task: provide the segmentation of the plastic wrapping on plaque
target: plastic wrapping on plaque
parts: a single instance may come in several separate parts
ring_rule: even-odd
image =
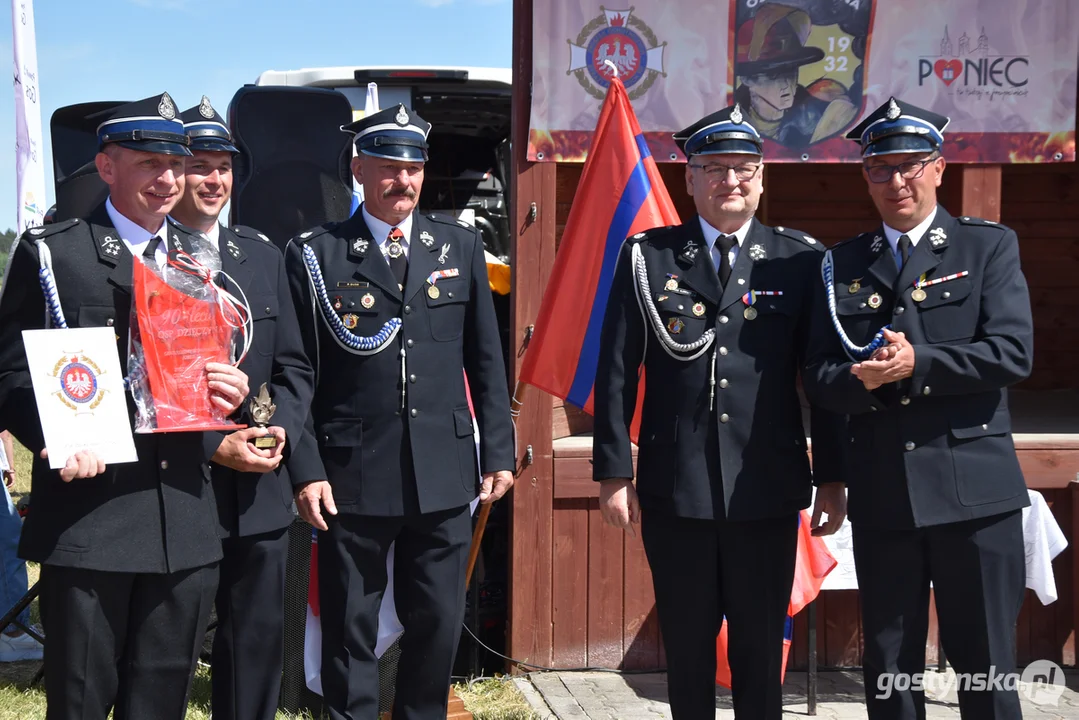
[[[130,390],[136,409],[135,432],[142,433],[225,430],[230,431],[245,427],[232,421],[212,402],[205,366],[211,362],[238,365],[251,343],[250,308],[225,288],[227,276],[220,270],[220,255],[207,238],[189,238],[190,250],[170,249],[166,267],[160,272],[137,257],[134,264],[130,352],[128,367]]]

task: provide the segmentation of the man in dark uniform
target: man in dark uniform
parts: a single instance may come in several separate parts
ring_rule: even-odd
[[[850,510],[865,637],[864,675],[871,719],[925,718],[923,691],[896,683],[896,674],[924,672],[929,586],[932,581],[944,650],[958,673],[1014,672],[1015,627],[1026,583],[1021,511],[1029,500],[1011,437],[1006,388],[1028,377],[1032,366],[1032,321],[1027,286],[1020,268],[1017,234],[997,223],[970,217],[952,218],[935,198],[946,163],[940,154],[947,118],[892,99],[847,135],[861,143],[866,184],[884,224],[831,249],[823,265],[806,384],[808,396],[833,411],[850,415]],[[958,692],[963,718],[1020,718],[1019,699],[1013,688]]]
[[[303,233],[286,248],[286,267],[308,353],[315,365],[317,382],[310,422],[321,453],[320,482],[296,484],[298,512],[319,529],[319,587],[323,645],[322,685],[332,718],[375,719],[378,708],[376,645],[377,616],[386,581],[386,552],[394,541],[394,591],[396,608],[404,629],[393,716],[405,720],[441,720],[445,717],[451,668],[463,618],[465,572],[471,529],[469,505],[478,495],[482,502],[493,502],[511,486],[515,456],[506,377],[481,237],[475,229],[451,218],[417,213],[431,125],[399,104],[345,127],[354,134],[358,156],[352,160],[353,175],[364,186],[365,202],[349,220]],[[481,489],[465,373],[482,440],[479,467],[484,476]]]
[[[273,720],[277,709],[284,651],[284,596],[289,524],[295,519],[289,469],[303,452],[298,448],[313,393],[314,374],[304,351],[280,250],[264,235],[244,226],[226,228],[217,219],[231,197],[233,156],[239,152],[224,121],[204,95],[200,104],[181,115],[193,155],[186,163],[184,194],[172,215],[186,226],[204,232],[219,250],[227,287],[238,285],[251,308],[254,341],[241,364],[254,391],[265,384],[275,409],[268,429],[278,441],[275,448],[259,449],[254,442],[268,431],[256,426],[249,407],[244,408],[245,429],[222,436],[211,467],[224,551],[215,603],[217,619],[212,661],[212,715],[222,720]]]
[[[819,485],[815,513],[828,512],[828,523],[817,532],[833,533],[844,520],[844,491],[836,464],[840,418],[812,407],[813,465],[811,472],[797,382],[808,336],[810,300],[821,246],[806,234],[790,228],[765,226],[753,219],[762,190],[762,141],[737,104],[708,116],[674,136],[687,157],[686,184],[699,214],[685,224],[643,232],[627,240],[618,263],[605,317],[595,390],[594,478],[601,482],[600,505],[606,522],[629,529],[640,518],[643,542],[653,575],[660,625],[667,652],[671,709],[676,720],[715,716],[716,639],[724,616],[729,622],[729,651],[735,712],[740,719],[768,720],[781,718],[781,665],[784,628],[794,574],[799,511],[809,505],[813,484]],[[637,400],[638,370],[644,365],[646,380],[635,489],[629,430]]]
[[[182,718],[215,591],[221,554],[208,462],[220,438],[201,432],[134,435],[138,461],[108,467],[91,451],[78,452],[59,474],[49,469],[32,388],[31,371],[25,359],[21,331],[46,327],[115,327],[120,363],[126,375],[134,262],[163,265],[167,240],[183,249],[191,248],[191,232],[166,216],[182,195],[188,140],[168,93],[111,109],[97,130],[102,149],[94,160],[100,176],[109,186],[109,199],[86,220],[75,219],[25,232],[15,251],[0,302],[0,422],[35,453],[30,512],[23,528],[20,557],[41,563],[41,614],[49,640],[44,660],[48,718],[104,719],[114,707],[114,718]],[[207,366],[213,402],[225,413],[234,412],[248,392],[246,375],[231,366],[214,363]],[[38,276],[43,255],[57,288],[60,309],[48,311]]]

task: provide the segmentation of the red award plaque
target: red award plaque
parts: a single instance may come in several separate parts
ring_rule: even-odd
[[[136,365],[141,354],[141,372],[131,372],[141,380],[131,385],[139,412],[137,432],[161,432],[235,430],[246,426],[231,422],[211,401],[205,367],[208,362],[230,363],[232,344],[236,328],[228,323],[209,292],[207,300],[193,297],[171,286],[143,263],[134,262],[133,290],[134,295],[133,350]]]

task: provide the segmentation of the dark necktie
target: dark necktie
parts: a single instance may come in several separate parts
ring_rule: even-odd
[[[725,287],[730,277],[732,270],[730,259],[730,253],[732,249],[737,242],[737,238],[733,235],[727,235],[721,234],[717,239],[716,244],[720,251],[719,277],[721,284]]]
[[[158,267],[156,259],[156,249],[160,241],[159,236],[152,236],[147,243],[142,254],[142,256],[146,264],[154,268]]]
[[[900,236],[897,244],[900,255],[900,269],[905,267],[910,258],[911,252],[911,239],[905,234]]]
[[[393,227],[388,236],[389,243],[387,253],[387,258],[392,272],[397,280],[399,287],[403,290],[407,271],[408,261],[404,251],[404,248],[400,241],[404,239],[404,234],[399,228]]]

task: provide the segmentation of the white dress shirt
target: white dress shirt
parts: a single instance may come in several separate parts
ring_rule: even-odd
[[[167,259],[167,221],[163,220],[161,226],[156,233],[152,233],[129,219],[118,211],[112,203],[110,196],[106,201],[106,210],[113,225],[121,239],[135,257],[141,258],[148,242],[155,237],[159,238],[162,242],[158,243],[155,253],[155,260],[158,268],[163,267]]]
[[[719,236],[723,233],[709,224],[703,217],[698,216],[704,238],[717,273],[721,264],[720,249],[716,247],[716,242]],[[752,217],[733,234],[737,241],[732,247],[729,254],[730,265],[733,270],[741,247],[749,231],[753,219]]]
[[[901,236],[905,234],[910,239],[911,243],[912,252],[934,221],[937,210],[935,205],[932,212],[920,223],[908,232],[904,233],[891,227],[885,223],[883,225],[885,235],[891,247],[892,253],[897,266],[901,268],[901,259],[898,248],[898,241]]]
[[[378,244],[384,256],[388,259],[389,234],[394,227],[400,228],[404,236],[399,242],[403,246],[405,259],[409,259],[410,246],[409,241],[411,233],[412,217],[411,213],[397,226],[390,225],[374,217],[368,212],[365,203],[361,206],[364,220],[371,232],[373,238]]]

